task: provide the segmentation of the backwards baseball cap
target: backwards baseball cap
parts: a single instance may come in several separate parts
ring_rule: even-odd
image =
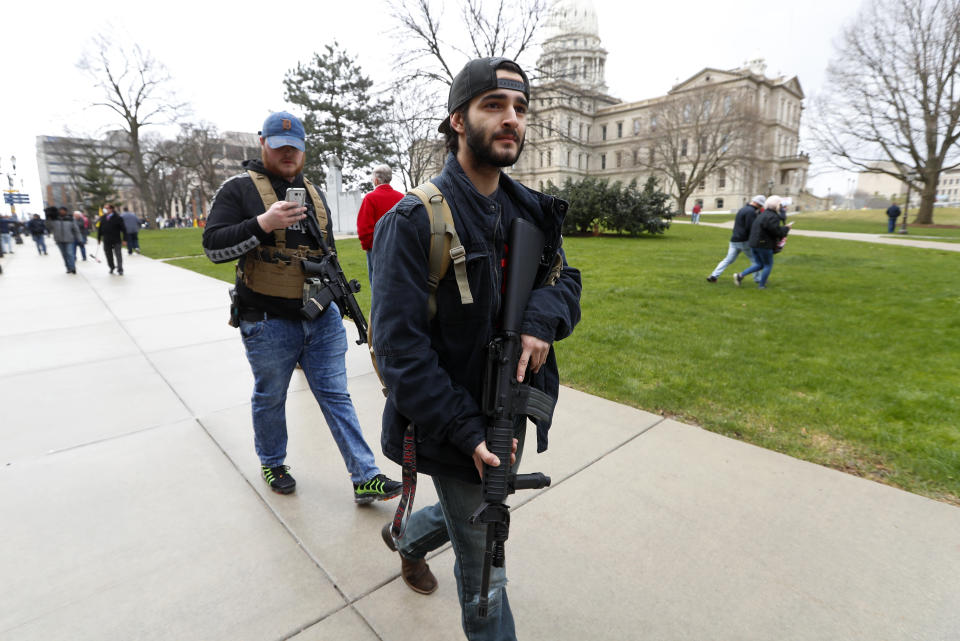
[[[275,149],[285,146],[291,146],[305,152],[305,130],[300,120],[288,112],[282,111],[270,114],[264,122],[259,135],[263,137],[270,148]]]
[[[463,106],[478,94],[499,88],[521,91],[529,101],[529,82],[527,76],[520,66],[511,59],[503,57],[486,57],[472,60],[468,62],[453,80],[448,97],[448,115],[440,125],[438,129],[441,133],[448,133],[450,129],[450,115]],[[504,67],[512,71],[517,70],[524,81],[497,77],[497,70]]]
[[[755,195],[751,200],[751,202],[754,202],[762,207],[764,206],[766,202],[766,198],[762,195]]]

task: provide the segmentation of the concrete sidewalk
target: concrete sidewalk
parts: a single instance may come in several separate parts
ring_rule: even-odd
[[[380,541],[379,528],[392,517],[395,501],[357,508],[352,502],[350,481],[317,406],[298,371],[293,377],[288,404],[290,464],[299,484],[295,495],[274,495],[262,482],[253,448],[249,401],[252,380],[237,331],[227,326],[226,284],[143,256],[125,256],[125,277],[110,276],[102,263],[78,262],[78,275],[66,275],[58,255],[38,256],[28,244],[2,260],[0,315],[0,640],[273,640],[446,641],[462,638],[449,548],[430,560],[442,586],[432,597],[413,594],[398,577],[399,561]],[[562,390],[549,453],[524,457],[524,468],[552,475],[553,487],[515,496],[513,524],[507,548],[511,599],[521,639],[561,641],[592,639],[708,640],[960,640],[960,509],[794,459],[570,389]],[[362,422],[384,471],[399,479],[399,468],[379,455],[379,420],[383,399],[364,347],[352,347],[349,357],[350,388]],[[416,502],[419,507],[435,500],[431,483],[422,477]]]
[[[871,234],[864,233],[834,232],[807,230],[800,228],[791,228],[790,237],[804,236],[873,243],[896,246],[902,246],[960,252],[960,243],[946,242],[916,238],[909,235]],[[727,221],[722,223],[714,223],[704,222],[698,223],[706,226],[732,229],[735,221]],[[690,224],[689,221],[673,221],[681,223]]]

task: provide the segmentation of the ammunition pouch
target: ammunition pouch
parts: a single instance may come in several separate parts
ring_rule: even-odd
[[[238,263],[237,278],[249,289],[260,294],[289,299],[301,299],[305,279],[302,263],[306,260],[316,260],[323,256],[321,251],[302,246],[295,250],[291,250],[260,245],[246,254],[241,268]]]

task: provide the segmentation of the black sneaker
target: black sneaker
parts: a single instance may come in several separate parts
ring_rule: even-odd
[[[733,274],[733,279],[738,287],[740,286],[742,281],[742,277],[740,273],[737,273]]]
[[[261,470],[263,478],[274,492],[282,494],[289,494],[294,492],[296,486],[296,482],[292,476],[288,473],[289,467],[285,465],[273,467],[262,465]]]
[[[402,483],[390,479],[383,474],[379,474],[362,483],[354,483],[354,491],[355,503],[360,504],[364,504],[369,503],[375,500],[387,500],[398,496],[402,490]]]
[[[714,276],[711,275],[711,276],[706,277],[706,280],[711,283],[716,283],[718,280],[718,278]]]

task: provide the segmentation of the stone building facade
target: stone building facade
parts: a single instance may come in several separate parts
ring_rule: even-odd
[[[641,185],[649,175],[657,176],[663,190],[673,192],[674,182],[653,162],[652,141],[657,134],[657,113],[666,101],[683,101],[686,95],[693,101],[707,88],[729,108],[731,100],[748,102],[757,120],[750,147],[698,184],[686,204],[687,211],[699,200],[706,211],[735,211],[755,193],[775,193],[792,198],[800,206],[805,198],[809,158],[799,150],[799,133],[804,95],[797,77],[767,77],[764,60],[756,58],[733,70],[705,68],[670,89],[665,96],[627,103],[608,94],[604,74],[607,54],[600,40],[596,13],[589,0],[561,0],[554,5],[545,28],[546,35],[538,65],[539,78],[533,81],[526,150],[510,173],[515,178],[539,190],[551,182],[558,186],[568,179],[577,181],[589,176],[628,183],[635,178]]]

